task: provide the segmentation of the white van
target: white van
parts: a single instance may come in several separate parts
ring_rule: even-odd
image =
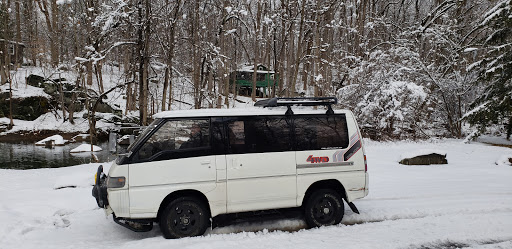
[[[343,198],[352,210],[358,213],[353,201],[368,195],[368,177],[365,154],[360,132],[352,112],[345,110],[332,110],[330,106],[338,101],[334,98],[275,98],[255,104],[269,108],[256,107],[248,109],[206,109],[164,112],[154,115],[154,120],[129,148],[127,154],[119,156],[106,176],[101,165],[98,169],[93,193],[99,206],[106,209],[107,215],[112,214],[117,223],[135,231],[151,231],[154,222],[158,222],[165,238],[176,238],[202,235],[215,217],[227,214],[298,207],[302,208],[306,222],[311,227],[338,224],[344,216]],[[328,111],[308,109],[295,106],[326,105]]]

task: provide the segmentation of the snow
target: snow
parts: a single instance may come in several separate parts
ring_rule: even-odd
[[[478,48],[470,47],[472,48],[467,48],[462,51],[464,52],[470,52],[478,50]]]
[[[106,218],[103,210],[98,208],[91,194],[91,188],[97,168],[100,164],[88,164],[64,168],[27,170],[0,170],[0,223],[0,248],[28,249],[33,248],[124,248],[128,249],[143,248],[187,248],[191,249],[268,248],[302,249],[323,248],[512,248],[512,175],[512,167],[495,163],[502,157],[512,154],[509,148],[490,146],[478,143],[464,144],[459,140],[435,140],[428,142],[395,142],[381,143],[365,140],[370,180],[370,193],[366,198],[354,201],[361,214],[355,214],[345,205],[345,216],[341,225],[305,230],[303,221],[296,219],[285,219],[238,224],[207,231],[206,236],[173,240],[164,240],[157,225],[149,233],[135,233],[114,223],[111,216]],[[417,151],[427,147],[446,151],[449,166],[419,167],[401,167],[396,160],[404,151]],[[104,164],[106,172],[110,165]]]
[[[227,31],[226,30],[225,35],[229,35],[234,33],[238,30],[236,29],[231,29]]]
[[[91,145],[89,144],[82,144],[77,147],[71,150],[70,149],[70,153],[90,152],[91,152]],[[98,146],[94,145],[92,147],[92,151],[95,152],[102,151],[102,148]]]
[[[56,3],[58,5],[71,4],[73,0],[57,0]]]
[[[512,166],[512,162],[509,160],[512,159],[512,153],[510,154],[501,156],[496,162],[496,165],[501,166]]]
[[[487,25],[490,21],[501,14],[501,12],[505,10],[507,5],[507,2],[510,0],[503,0],[499,2],[493,7],[493,8],[486,13],[484,15],[485,18],[484,19],[481,23],[480,25],[483,26]]]
[[[488,101],[487,101],[482,104],[478,106],[464,114],[462,118],[460,119],[464,119],[485,108],[486,108],[486,105],[490,102]]]
[[[57,145],[63,145],[68,141],[64,139],[61,135],[55,135],[48,137],[35,143],[37,145],[44,146],[47,141],[53,140],[55,142],[52,144]]]
[[[44,92],[44,89],[24,84],[23,86],[16,88],[16,86],[13,86],[13,92],[12,90],[13,98],[25,98],[30,97],[39,96],[47,98],[50,98],[50,96]],[[5,85],[0,85],[0,92],[9,92],[9,84],[3,84]]]
[[[237,69],[237,71],[242,72],[254,72],[254,65],[245,65]],[[267,74],[272,74],[276,73],[273,71],[259,70],[255,71],[258,73]]]
[[[82,118],[83,114],[87,112],[85,111],[74,113],[75,120],[75,124],[73,126],[69,121],[63,122],[61,117],[57,117],[51,112],[43,114],[33,121],[29,121],[13,119],[14,127],[9,131],[0,133],[1,136],[7,133],[14,133],[22,131],[31,131],[52,130],[69,133],[76,132],[80,132],[84,133],[88,131],[89,127],[89,124],[87,119]],[[105,129],[114,126],[114,124],[108,123],[102,120],[98,120],[96,128],[99,129]],[[9,124],[9,118],[3,117],[5,118],[0,118],[0,124],[4,123],[5,124]]]
[[[476,138],[477,143],[478,142],[490,144],[499,145],[503,145],[512,146],[512,141],[506,139],[506,135],[499,136],[481,135]]]

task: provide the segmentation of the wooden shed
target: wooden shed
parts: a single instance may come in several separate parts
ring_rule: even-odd
[[[8,53],[10,57],[10,61],[12,64],[17,63],[22,64],[23,62],[23,53],[25,46],[23,43],[19,43],[15,41],[11,41],[3,39],[0,39],[0,53],[2,53],[4,46],[7,46],[7,53]],[[0,62],[4,64],[4,56],[0,56]]]
[[[252,92],[252,84],[254,69],[254,65],[245,65],[232,72],[231,71],[230,84],[233,84],[233,79],[235,79],[236,88],[240,95],[250,95]],[[256,87],[257,95],[262,95],[265,93],[269,93],[273,87],[278,87],[279,82],[277,74],[273,71],[269,70],[266,66],[259,64],[257,67],[256,83]]]

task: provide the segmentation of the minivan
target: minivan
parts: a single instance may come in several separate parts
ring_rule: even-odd
[[[153,121],[128,148],[126,154],[119,155],[106,175],[102,166],[98,166],[93,193],[99,207],[104,208],[107,214],[112,214],[115,222],[134,231],[150,231],[154,222],[158,223],[165,238],[177,238],[202,235],[216,217],[227,214],[294,208],[300,209],[308,226],[315,227],[339,224],[344,214],[344,199],[353,212],[359,213],[353,201],[368,195],[369,187],[365,150],[357,122],[350,110],[333,110],[331,106],[337,103],[337,98],[325,97],[321,98],[274,98],[257,102],[254,107],[242,109],[207,109],[168,111],[155,114]]]

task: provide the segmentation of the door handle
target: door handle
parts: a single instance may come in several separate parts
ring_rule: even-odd
[[[206,165],[211,164],[211,161],[209,160],[204,160],[206,161],[201,161],[201,165]]]

